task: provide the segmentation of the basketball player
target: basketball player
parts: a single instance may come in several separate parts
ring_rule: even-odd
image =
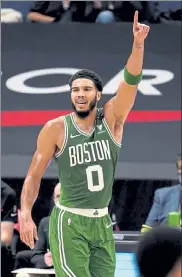
[[[124,80],[120,83],[116,96],[104,105],[103,109],[98,109],[97,105],[101,97],[102,85],[100,78],[97,74],[89,70],[82,70],[73,75],[70,81],[71,97],[74,112],[68,115],[51,120],[43,128],[38,137],[37,148],[26,177],[23,188],[21,198],[21,240],[31,248],[34,248],[34,239],[38,239],[36,228],[31,216],[32,207],[38,195],[41,179],[50,161],[54,156],[57,162],[60,182],[62,186],[62,193],[59,202],[53,211],[50,220],[50,244],[54,267],[57,277],[114,277],[115,267],[115,245],[112,230],[112,225],[107,208],[111,198],[116,164],[120,149],[124,123],[135,101],[137,86],[141,80],[144,51],[144,41],[148,34],[150,27],[138,23],[138,11],[134,15],[133,31],[134,39],[132,52],[124,71]]]

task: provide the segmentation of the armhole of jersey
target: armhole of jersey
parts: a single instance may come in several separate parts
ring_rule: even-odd
[[[65,117],[63,117],[64,121],[64,139],[62,147],[59,152],[55,154],[55,158],[58,158],[63,152],[66,146],[68,139],[68,129],[67,122]]]
[[[121,147],[122,144],[118,143],[113,136],[109,127],[105,119],[103,117],[103,123],[111,139],[114,143],[116,146]]]

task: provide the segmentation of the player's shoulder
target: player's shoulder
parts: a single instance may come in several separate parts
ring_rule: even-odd
[[[51,120],[47,121],[43,128],[44,129],[51,132],[54,131],[59,130],[59,131],[63,129],[64,127],[64,117],[62,116],[55,118]]]
[[[103,107],[103,111],[104,117],[107,123],[112,123],[116,121],[116,118],[114,114],[115,114],[114,111],[114,107],[116,99],[115,95],[114,97],[112,97],[109,101],[105,103]],[[122,120],[120,120],[120,125],[122,122]]]

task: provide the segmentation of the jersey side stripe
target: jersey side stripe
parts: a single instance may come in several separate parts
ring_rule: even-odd
[[[64,251],[63,234],[63,218],[65,211],[61,210],[60,211],[58,221],[58,233],[59,245],[60,255],[60,259],[62,266],[63,269],[68,276],[69,277],[76,277],[76,276],[67,265]]]

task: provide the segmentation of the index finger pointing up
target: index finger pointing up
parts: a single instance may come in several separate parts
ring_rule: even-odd
[[[135,28],[137,27],[138,23],[138,11],[135,11],[134,17],[134,21],[133,24]]]

